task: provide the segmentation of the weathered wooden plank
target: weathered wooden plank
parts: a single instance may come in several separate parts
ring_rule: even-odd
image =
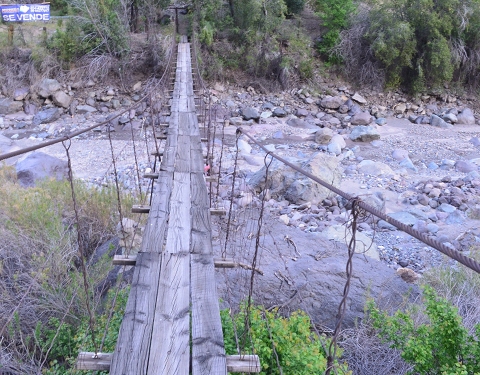
[[[227,212],[226,209],[222,208],[211,208],[210,210],[210,214],[213,215],[218,216],[222,216],[226,215]]]
[[[145,178],[150,179],[158,179],[159,175],[159,173],[146,173],[142,176]]]
[[[134,374],[143,375],[147,373],[147,365],[150,352],[150,345],[152,334],[155,305],[158,289],[158,279],[161,266],[161,253],[139,253],[137,257],[137,263],[134,272],[132,285],[113,357],[110,373],[114,375]],[[143,242],[149,241],[145,237]]]
[[[180,112],[179,115],[179,120],[178,124],[179,128],[179,135],[191,135],[194,130],[194,125],[192,122],[190,114],[187,112]]]
[[[261,367],[259,357],[256,355],[230,355],[227,359],[227,372],[244,373],[258,373],[261,371]]]
[[[149,213],[150,211],[150,206],[148,205],[133,205],[131,211],[133,213]]]
[[[113,354],[111,353],[98,353],[96,358],[95,352],[81,352],[78,357],[76,368],[80,370],[110,371]],[[227,372],[235,372],[258,373],[261,369],[259,359],[257,355],[230,355],[226,357]]]
[[[190,308],[189,293],[190,279],[189,252],[179,252],[175,253],[163,252],[163,257],[157,302],[154,320],[153,334],[151,342],[151,353],[148,363],[148,374],[155,375],[160,374],[189,375],[190,351],[189,343],[190,335]]]
[[[114,265],[118,265],[135,266],[136,264],[137,259],[137,255],[128,255],[120,254],[118,255],[114,255],[114,257],[112,263]]]
[[[162,183],[155,184],[155,188],[148,220],[146,225],[142,242],[142,252],[161,252],[163,249],[163,242],[164,242],[168,216],[169,212],[169,204],[173,183],[173,177],[172,173],[164,171],[160,171],[159,175],[159,179]]]
[[[153,334],[150,350],[151,354],[148,360],[148,374],[174,374],[185,375],[189,373],[190,359],[190,350],[189,346],[190,330],[189,308],[190,304],[190,267],[189,252],[190,230],[190,177],[187,169],[183,172],[179,172],[178,165],[183,166],[182,159],[188,159],[190,155],[190,150],[181,151],[186,141],[189,148],[189,139],[178,139],[179,115],[179,108],[183,100],[181,92],[181,84],[184,61],[182,50],[183,46],[179,44],[179,53],[177,61],[177,80],[175,84],[175,92],[178,96],[179,100],[172,103],[172,115],[170,119],[169,134],[161,167],[173,171],[172,191],[169,208],[169,227],[164,251],[162,255],[163,260],[159,283],[159,292],[156,298],[156,310],[154,315]]]
[[[234,258],[214,258],[214,262],[215,268],[235,268],[239,266],[238,262],[236,262],[232,259]],[[115,259],[116,255],[114,258],[114,262],[115,260]]]
[[[211,229],[209,217],[208,198],[202,172],[197,169],[191,174],[192,220],[191,251],[191,288],[192,310],[192,375],[204,375],[208,374],[221,375],[226,374],[226,368],[224,344],[214,274],[214,264],[211,237]]]
[[[197,109],[197,105],[195,103],[195,99],[193,95],[189,95],[187,99],[187,107],[189,112],[195,113],[196,109]]]
[[[233,258],[213,258],[213,263],[215,268],[233,268],[240,267],[250,269],[252,268],[248,265],[244,265],[235,261]],[[114,265],[118,265],[135,266],[137,259],[137,255],[125,255],[121,254],[119,255],[114,255],[112,263]]]
[[[191,156],[192,154],[191,162],[191,166],[192,172],[199,172],[203,174],[205,165],[205,162],[203,156],[203,148],[201,143],[199,140],[199,135],[195,135],[191,137]],[[197,133],[196,129],[194,133]]]
[[[94,359],[95,353],[91,352],[80,352],[77,362],[77,369],[87,370],[108,371],[111,365],[113,353],[99,353],[100,358]],[[251,372],[256,373],[260,372],[260,362],[257,355],[228,355],[226,358],[226,364],[228,372]]]
[[[78,370],[89,370],[108,371],[110,370],[113,353],[104,353],[84,352],[80,352],[77,359],[75,368]]]
[[[226,363],[222,329],[214,276],[213,254],[196,254],[191,254],[191,293],[192,315],[192,375],[226,375]],[[206,234],[199,231],[199,228],[194,227],[192,233],[192,241],[198,246],[205,246]],[[202,252],[204,249],[193,249],[194,252]]]
[[[189,252],[190,248],[190,235],[191,223],[190,210],[191,206],[190,191],[190,173],[186,172],[175,172],[173,184],[173,188],[170,205],[169,228],[167,238],[166,251],[174,253],[177,252]]]
[[[248,269],[252,268],[248,265],[244,265],[235,261],[233,258],[213,258],[213,263],[215,268],[233,268],[240,267]],[[137,255],[126,255],[120,254],[122,255],[114,255],[112,263],[114,265],[118,265],[135,266],[137,259]]]

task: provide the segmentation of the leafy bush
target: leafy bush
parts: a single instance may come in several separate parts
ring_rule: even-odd
[[[356,8],[352,0],[316,0],[316,8],[319,12],[322,22],[322,24],[328,31],[323,35],[318,47],[319,52],[328,58],[330,62],[339,62],[339,56],[333,53],[333,49],[339,40],[340,32],[348,26],[349,19],[355,12]]]
[[[414,372],[423,375],[480,374],[480,324],[476,325],[474,334],[469,334],[467,330],[463,325],[457,309],[445,299],[438,296],[431,287],[425,286],[424,291],[425,316],[426,322],[418,323],[414,317],[419,313],[413,308],[405,312],[397,311],[393,316],[389,316],[375,307],[373,303],[368,304],[373,326],[377,329],[380,336],[389,342],[392,348],[399,349],[402,353],[402,358],[413,365]]]
[[[293,14],[300,13],[304,8],[305,4],[305,0],[285,0],[286,5],[289,13],[295,13]]]
[[[252,307],[249,318],[249,324],[245,326],[245,318],[246,310],[244,305],[240,312],[232,318],[228,310],[221,311],[222,324],[224,332],[225,347],[227,354],[238,354],[238,349],[247,352],[255,353],[259,356],[262,369],[261,375],[280,374],[279,365],[284,374],[309,375],[316,374],[323,374],[326,368],[326,357],[324,346],[328,345],[328,340],[320,337],[311,331],[311,320],[305,313],[299,311],[292,313],[290,317],[286,318],[279,316],[276,310],[268,311],[261,307]],[[346,366],[337,364],[344,374],[348,373]],[[237,345],[236,337],[238,337],[240,349]]]
[[[103,54],[107,54],[113,57],[120,58],[124,57],[129,53],[128,34],[128,23],[121,14],[121,5],[119,0],[106,0],[102,1],[82,0],[72,2],[72,10],[74,14],[66,23],[65,31],[60,26],[52,37],[48,44],[49,49],[56,53],[59,58],[65,62],[70,62],[84,55],[88,54],[94,56]]]
[[[422,91],[429,87],[437,88],[448,82],[468,83],[473,86],[479,83],[478,70],[480,66],[480,45],[478,41],[480,21],[480,5],[479,1],[443,0],[389,0],[370,4],[370,8],[364,7],[366,11],[356,15],[351,24],[351,31],[343,32],[335,51],[344,59],[350,77],[364,83],[375,77],[377,81],[392,87],[404,87],[413,92]],[[361,37],[358,41],[359,31]]]
[[[51,318],[47,325],[37,324],[37,336],[40,344],[45,352],[51,347],[48,357],[49,368],[44,370],[44,375],[66,375],[79,373],[74,368],[79,351],[94,351],[94,347],[92,341],[92,336],[88,320],[88,316],[84,316],[79,324],[65,322],[61,322],[58,318]],[[125,288],[120,290],[116,298],[115,305],[110,312],[115,292],[114,290],[109,291],[108,297],[105,303],[105,312],[97,318],[95,328],[95,334],[98,341],[97,346],[105,335],[104,345],[102,349],[103,352],[114,352],[129,293],[129,288]],[[107,372],[100,372],[103,374]]]
[[[435,290],[437,294],[447,300],[458,309],[458,313],[462,318],[463,324],[472,335],[475,331],[475,325],[480,322],[480,274],[468,268],[461,266],[453,267],[447,263],[441,266],[433,268],[424,274],[422,279],[424,284],[431,285]],[[479,252],[478,248],[472,248],[472,256],[478,259]]]

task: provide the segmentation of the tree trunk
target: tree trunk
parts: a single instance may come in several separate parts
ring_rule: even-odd
[[[138,31],[138,0],[134,0],[131,2],[130,11],[130,28],[131,32],[137,33]]]
[[[229,6],[232,19],[234,19],[234,7],[233,0],[229,0]]]

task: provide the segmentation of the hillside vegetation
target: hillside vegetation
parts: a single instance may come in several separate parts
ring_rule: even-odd
[[[201,42],[204,73],[207,78],[216,80],[231,79],[233,72],[241,70],[251,77],[266,79],[270,83],[279,82],[284,88],[301,79],[314,84],[318,75],[323,75],[331,68],[343,73],[352,83],[387,88],[401,88],[414,93],[447,88],[476,89],[479,83],[480,53],[480,2],[476,0],[390,0],[379,2],[358,2],[350,0],[193,0],[181,20],[189,23],[189,34],[195,29]],[[0,46],[2,70],[0,81],[4,95],[11,91],[12,58],[23,67],[14,81],[31,81],[38,74],[49,75],[83,67],[91,75],[105,76],[107,72],[113,72],[121,79],[128,79],[132,70],[147,72],[161,71],[165,47],[164,37],[172,33],[174,11],[168,9],[170,0],[106,0],[102,1],[82,0],[57,0],[52,2],[53,14],[70,15],[69,19],[59,19],[56,26],[48,24],[46,35],[38,35],[29,42],[25,36],[29,25],[19,25],[13,41],[8,40],[5,24],[2,28]],[[317,27],[303,28],[302,16],[313,11],[317,17]],[[30,51],[19,52],[18,48],[31,47]]]

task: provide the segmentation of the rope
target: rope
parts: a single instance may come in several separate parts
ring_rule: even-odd
[[[300,173],[330,190],[341,196],[349,201],[356,199],[359,207],[381,219],[393,225],[406,233],[428,245],[476,272],[480,274],[480,263],[464,255],[459,251],[446,246],[437,240],[429,237],[405,224],[389,216],[372,206],[324,181],[310,173],[289,162],[283,158],[269,151],[241,128],[237,128],[237,138],[239,134],[243,134],[262,149],[276,159]]]

